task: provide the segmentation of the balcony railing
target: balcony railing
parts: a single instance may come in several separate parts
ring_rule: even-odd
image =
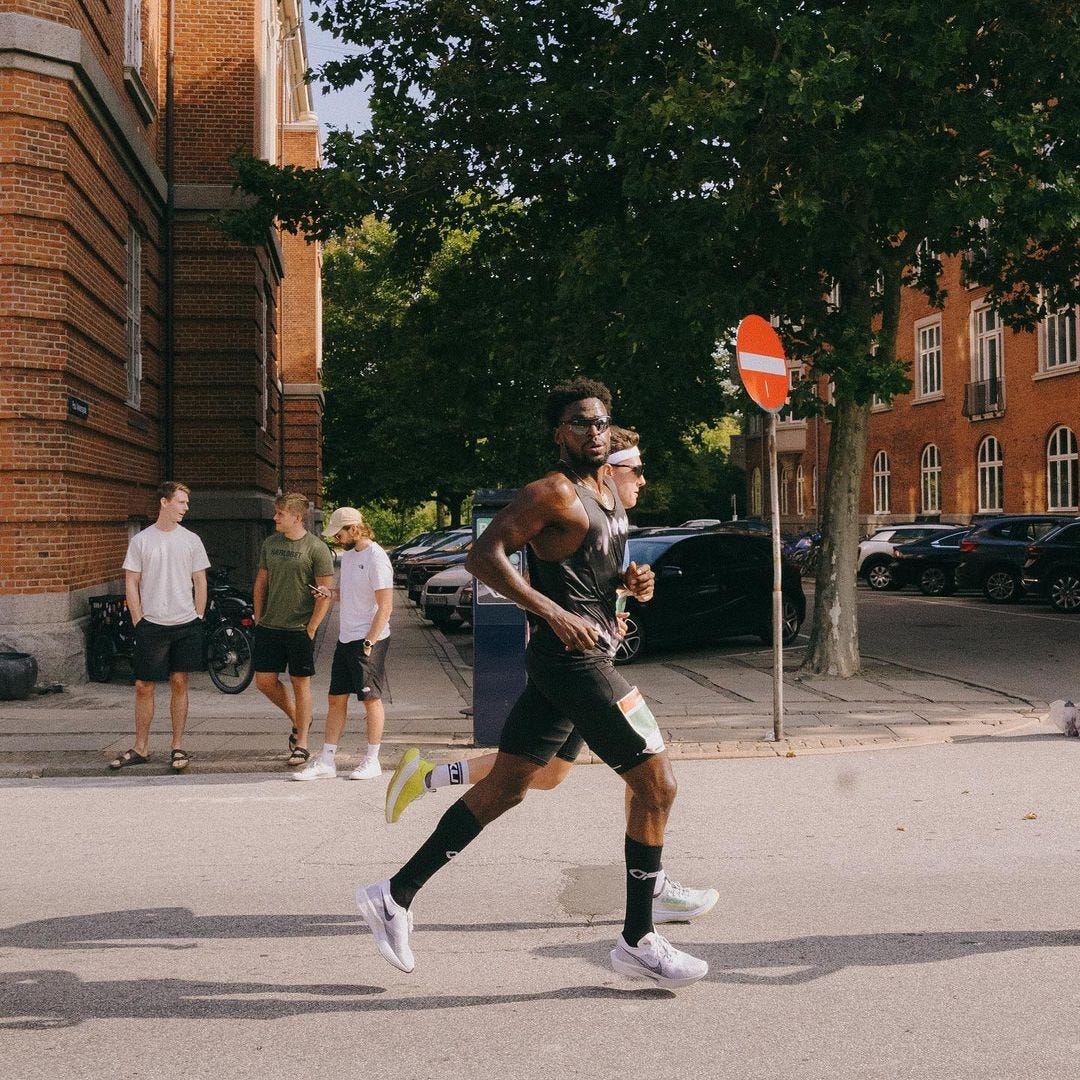
[[[972,382],[965,385],[963,415],[967,417],[974,417],[1001,413],[1004,409],[1003,384],[1001,379],[992,378],[987,380]]]

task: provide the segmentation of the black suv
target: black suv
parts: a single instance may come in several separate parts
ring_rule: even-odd
[[[1068,523],[1046,534],[1037,542],[1029,545],[1022,573],[1024,586],[1034,592],[1047,597],[1056,610],[1067,613],[1080,613],[1080,520]]]
[[[1023,591],[1022,572],[1028,546],[1071,519],[1067,515],[1047,514],[1005,515],[986,522],[974,529],[960,543],[962,555],[955,574],[956,585],[961,588],[981,588],[985,597],[994,603],[1009,603],[1019,598]]]
[[[643,529],[629,536],[629,556],[635,563],[651,565],[656,578],[654,598],[643,605],[630,598],[627,605],[627,632],[617,648],[616,663],[631,663],[647,647],[666,642],[697,641],[752,634],[768,644],[772,639],[772,554],[770,537],[757,531],[735,529],[729,525],[721,530]],[[799,571],[785,558],[782,575],[783,605],[782,641],[787,645],[796,638],[807,611]]]
[[[931,596],[951,595],[955,589],[954,573],[962,555],[961,542],[970,530],[966,526],[943,534],[936,534],[923,539],[902,544],[893,550],[893,560],[889,565],[890,582],[893,588],[900,588],[908,584],[915,584],[924,595]]]

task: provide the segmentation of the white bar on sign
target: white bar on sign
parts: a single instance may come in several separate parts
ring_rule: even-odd
[[[743,370],[783,376],[787,376],[787,366],[784,358],[762,354],[750,353],[740,351],[738,355],[739,367]]]

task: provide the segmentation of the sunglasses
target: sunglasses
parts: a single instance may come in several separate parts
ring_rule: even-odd
[[[594,427],[599,434],[607,431],[613,421],[611,416],[604,415],[592,417],[578,416],[561,422],[569,427],[575,435],[587,435]]]
[[[613,468],[619,468],[632,470],[636,478],[642,478],[644,471],[644,465],[642,464],[632,465],[619,463],[611,466]]]

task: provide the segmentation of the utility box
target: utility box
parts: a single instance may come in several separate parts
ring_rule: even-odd
[[[525,687],[526,678],[524,660],[527,632],[525,611],[476,579],[473,594],[474,659],[473,664],[473,700],[474,744],[478,746],[497,746],[509,711]],[[515,495],[517,491],[484,489],[476,492],[473,504],[473,537],[478,538],[494,517]],[[524,552],[517,552],[510,557],[518,571],[525,570]]]

